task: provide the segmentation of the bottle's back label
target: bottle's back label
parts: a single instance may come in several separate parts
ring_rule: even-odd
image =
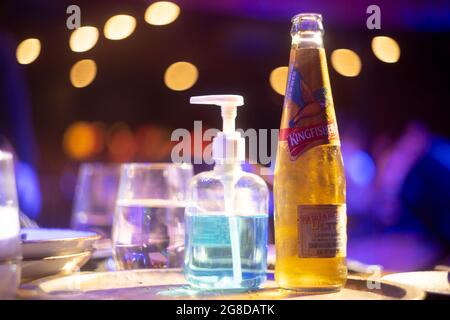
[[[302,153],[315,146],[326,144],[330,144],[339,145],[339,138],[329,80],[325,53],[323,49],[292,49],[285,101],[280,133],[280,142],[287,142],[291,160],[296,160]]]
[[[322,258],[345,257],[346,253],[346,204],[339,205],[302,205],[298,206],[298,256],[302,258]]]

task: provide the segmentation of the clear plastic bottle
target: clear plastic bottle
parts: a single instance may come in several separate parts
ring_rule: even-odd
[[[244,172],[241,167],[245,154],[245,141],[238,132],[234,131],[234,119],[236,115],[236,106],[244,104],[241,96],[216,96],[194,97],[190,103],[215,104],[222,106],[222,116],[224,120],[224,130],[217,135],[213,142],[213,158],[216,164],[213,170],[201,173],[193,177],[188,194],[188,204],[186,208],[185,277],[192,286],[202,289],[241,289],[245,290],[257,288],[266,279],[267,257],[268,209],[268,200],[269,194],[267,186],[263,179],[254,174]]]

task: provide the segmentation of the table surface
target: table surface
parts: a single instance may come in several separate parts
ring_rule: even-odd
[[[226,300],[230,299],[247,300],[270,300],[277,299],[300,300],[353,300],[364,299],[374,300],[397,299],[425,299],[425,294],[422,290],[412,287],[394,284],[381,281],[371,281],[371,289],[369,289],[367,279],[355,276],[350,276],[344,289],[338,292],[319,294],[306,294],[294,291],[279,289],[273,279],[273,273],[268,274],[269,280],[265,282],[261,289],[254,291],[241,292],[207,291],[195,291],[187,285],[180,270],[163,269],[159,270],[153,270],[136,270],[109,272],[91,272],[81,273],[65,276],[59,276],[42,279],[23,285],[19,291],[18,297],[22,299],[96,299],[103,300],[107,299],[170,300],[198,299],[215,300]]]

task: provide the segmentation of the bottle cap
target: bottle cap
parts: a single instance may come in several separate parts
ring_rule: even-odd
[[[245,140],[239,132],[235,131],[235,120],[237,113],[237,107],[244,105],[244,100],[242,96],[236,95],[207,95],[203,96],[195,96],[190,98],[190,104],[202,104],[217,105],[221,107],[221,113],[223,121],[223,127],[222,129],[213,140],[212,155],[215,162],[219,164],[235,164],[245,161]]]

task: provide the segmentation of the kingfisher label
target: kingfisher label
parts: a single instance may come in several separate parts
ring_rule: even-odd
[[[327,69],[325,53],[323,49],[301,49],[291,51],[291,61],[288,79],[283,116],[281,124],[280,141],[287,143],[291,160],[295,160],[305,151],[315,146],[326,144],[340,144],[338,130],[336,122],[333,103]]]
[[[280,135],[282,135],[282,140],[287,141],[288,146],[291,157],[295,159],[300,154],[306,149],[313,146],[325,143],[330,143],[327,141],[330,141],[338,139],[338,134],[336,124],[335,122],[331,122],[326,124],[320,124],[306,127],[302,128],[294,128],[282,129]]]

